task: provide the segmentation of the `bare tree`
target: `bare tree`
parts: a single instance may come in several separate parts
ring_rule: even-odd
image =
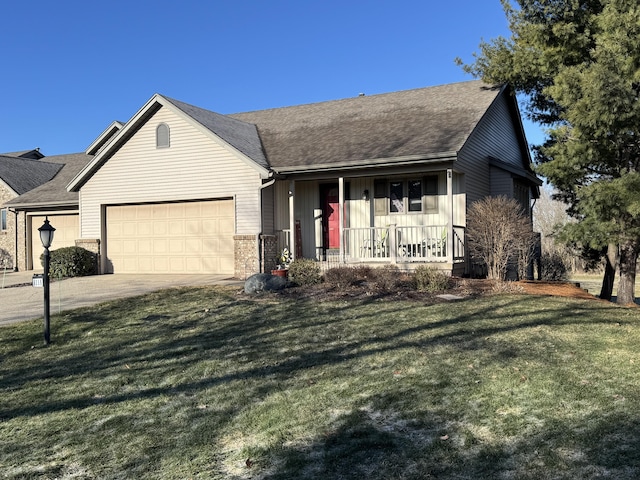
[[[480,261],[486,265],[489,278],[502,281],[506,279],[508,269],[511,264],[517,267],[517,272],[521,278],[526,276],[527,270],[535,250],[536,236],[533,232],[529,217],[523,213],[521,206],[516,200],[502,196],[490,197],[474,202],[470,207],[467,217],[467,235],[471,255],[476,261]]]

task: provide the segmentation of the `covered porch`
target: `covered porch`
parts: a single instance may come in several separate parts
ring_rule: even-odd
[[[421,172],[396,173],[388,176],[360,176],[277,181],[274,190],[274,225],[280,251],[287,247],[294,258],[309,258],[333,264],[370,264],[375,265],[394,264],[405,270],[410,270],[420,264],[431,264],[436,268],[459,274],[466,273],[467,257],[465,245],[465,209],[464,176],[450,169]]]

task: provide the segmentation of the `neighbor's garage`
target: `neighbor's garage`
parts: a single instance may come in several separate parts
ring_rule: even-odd
[[[31,266],[36,270],[42,268],[40,257],[43,252],[43,249],[38,229],[44,224],[44,220],[48,217],[50,223],[55,229],[53,242],[50,249],[51,251],[66,247],[75,246],[75,242],[79,237],[79,215],[77,214],[53,214],[45,216],[36,215],[31,217]]]
[[[107,271],[115,273],[192,274],[234,274],[234,202],[230,199],[225,200],[134,205],[110,206],[106,207],[106,235]]]

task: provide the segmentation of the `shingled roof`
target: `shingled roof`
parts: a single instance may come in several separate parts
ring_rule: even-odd
[[[168,97],[163,97],[183,112],[221,138],[229,144],[263,167],[268,169],[268,163],[264,154],[256,126],[252,124],[191,105],[179,101]]]
[[[50,161],[36,160],[2,155],[0,158],[0,178],[13,190],[20,195],[41,185],[48,181],[56,175],[61,168],[60,164],[48,162]]]
[[[50,180],[10,201],[4,204],[19,209],[45,207],[78,206],[78,192],[68,192],[66,186],[93,157],[84,153],[77,153],[45,157],[49,163],[57,168],[57,174]]]
[[[319,166],[368,165],[372,160],[385,159],[428,158],[440,155],[453,155],[460,150],[486,111],[502,90],[479,81],[472,81],[439,86],[297,106],[234,114],[233,118],[257,125],[259,135],[270,166],[276,170],[302,170]]]

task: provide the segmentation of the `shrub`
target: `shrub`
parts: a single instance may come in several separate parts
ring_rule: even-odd
[[[356,268],[344,266],[336,267],[330,269],[325,272],[324,277],[325,282],[330,285],[339,288],[343,288],[357,284],[366,279],[362,277],[362,272]]]
[[[510,263],[517,268],[517,273],[521,276],[526,276],[527,269],[535,251],[537,236],[533,233],[528,215],[522,209],[519,203],[514,199],[503,196],[485,198],[472,204],[467,215],[467,236],[470,254],[474,260],[485,265],[488,273],[488,278],[496,280],[505,280]]]
[[[371,269],[371,281],[378,290],[386,291],[398,288],[403,282],[403,278],[400,271],[396,265],[387,265],[381,268]]]
[[[314,285],[320,283],[322,279],[319,264],[313,260],[301,258],[302,259],[296,259],[289,264],[289,279],[296,284],[301,286]]]
[[[543,253],[541,260],[541,276],[542,280],[553,281],[566,281],[568,278],[568,269],[563,256],[560,253],[554,252],[552,253]]]
[[[49,273],[50,277],[58,278],[84,276],[92,275],[97,273],[97,255],[83,248],[82,247],[64,247],[50,252],[50,268]],[[44,266],[44,255],[42,254],[40,258]]]
[[[417,290],[429,292],[436,292],[446,290],[449,284],[450,277],[445,273],[430,266],[421,265],[416,268],[414,275],[414,279]]]

